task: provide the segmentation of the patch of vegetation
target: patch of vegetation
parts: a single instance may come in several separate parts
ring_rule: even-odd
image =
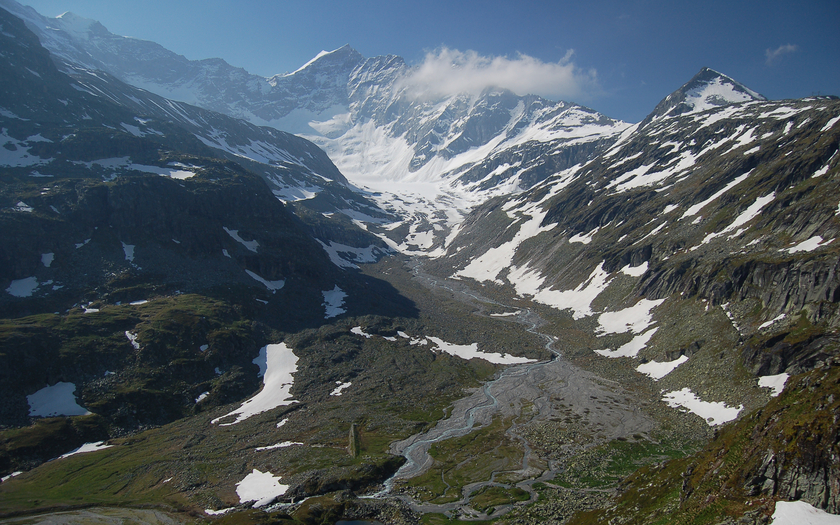
[[[492,473],[517,468],[520,464],[523,451],[519,444],[510,439],[505,432],[511,421],[496,417],[490,425],[473,431],[463,436],[442,441],[432,445],[429,452],[435,461],[431,468],[424,474],[408,481],[407,485],[414,494],[422,500],[434,503],[444,503],[458,500],[461,496],[461,488],[470,483],[490,480]]]
[[[487,514],[491,514],[495,508],[501,505],[506,505],[529,500],[531,495],[525,490],[515,487],[511,488],[494,486],[492,487],[486,487],[473,494],[470,500],[470,506],[476,510]]]

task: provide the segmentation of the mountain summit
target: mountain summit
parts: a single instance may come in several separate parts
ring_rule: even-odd
[[[684,114],[700,112],[720,106],[751,101],[767,101],[766,97],[750,89],[742,84],[723,74],[704,66],[691,80],[669,95],[658,104],[650,115],[643,121],[642,126],[652,120],[667,116],[671,117]]]

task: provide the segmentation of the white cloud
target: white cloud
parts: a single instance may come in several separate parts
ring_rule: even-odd
[[[798,50],[798,46],[789,44],[779,46],[776,50],[772,50],[768,48],[765,53],[766,59],[766,64],[769,66],[776,62],[782,55],[792,53]]]
[[[514,58],[500,56],[490,57],[480,55],[474,51],[462,51],[446,48],[427,53],[423,62],[410,70],[403,82],[409,93],[415,96],[436,96],[463,93],[479,93],[489,87],[505,88],[519,95],[534,94],[553,99],[576,100],[585,99],[600,91],[597,80],[597,73],[594,69],[582,70],[572,62],[573,50],[569,50],[561,60],[555,63],[547,63],[530,56],[521,54]]]

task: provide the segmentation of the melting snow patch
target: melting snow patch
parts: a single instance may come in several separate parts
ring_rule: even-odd
[[[561,310],[569,309],[573,310],[573,318],[577,320],[593,314],[591,307],[592,301],[605,290],[610,281],[609,275],[603,268],[603,261],[589,276],[586,280],[573,290],[560,291],[548,289],[539,290],[544,281],[535,271],[526,267],[520,268],[512,267],[508,278],[514,285],[518,294],[523,295],[533,295],[533,300]]]
[[[591,231],[587,233],[580,233],[573,236],[569,239],[569,243],[581,243],[586,245],[590,244],[595,234],[602,228],[597,227]]]
[[[34,211],[34,208],[21,201],[20,201],[12,208],[16,211],[21,212],[26,212],[30,213]]]
[[[129,331],[125,331],[125,334],[127,338],[136,351],[141,349],[141,347],[137,339],[137,334],[135,334]]]
[[[208,393],[207,391],[202,393],[195,399],[195,403],[199,403],[209,395],[209,391]]]
[[[596,353],[605,357],[613,358],[624,357],[636,357],[639,351],[646,347],[647,344],[659,328],[652,328],[646,332],[636,336],[632,340],[615,350],[603,349],[605,350],[595,350]]]
[[[279,484],[280,476],[274,476],[268,472],[264,473],[255,469],[242,480],[236,484],[236,492],[240,499],[240,503],[254,501],[253,507],[261,507],[270,504],[275,498],[284,494],[288,490],[289,486]]]
[[[330,392],[330,396],[341,396],[343,391],[344,390],[352,385],[352,383],[351,382],[347,382],[343,383],[340,381],[336,381],[337,386],[338,385],[335,389]]]
[[[373,263],[377,261],[377,254],[381,253],[381,249],[372,245],[365,248],[358,248],[330,241],[329,245],[319,240],[318,241],[321,245],[328,255],[332,263],[341,268],[350,268],[355,269],[359,267],[348,259],[360,263]]]
[[[789,376],[786,372],[780,374],[760,377],[758,381],[758,386],[772,389],[771,397],[776,397],[781,394]]]
[[[635,277],[639,277],[643,275],[648,269],[648,262],[646,261],[639,266],[633,267],[628,264],[620,270],[623,274]]]
[[[347,294],[344,292],[336,285],[332,291],[323,291],[322,294],[324,298],[323,306],[325,307],[325,319],[330,319],[346,312],[346,309],[342,307]]]
[[[226,513],[236,509],[236,507],[229,507],[227,508],[221,509],[219,510],[205,509],[205,513],[209,515],[222,515],[226,514]]]
[[[516,357],[509,354],[491,353],[482,352],[478,350],[478,343],[474,343],[470,345],[455,345],[434,337],[428,337],[426,338],[437,345],[438,349],[448,354],[467,360],[474,358],[480,358],[494,364],[521,364],[525,363],[536,362],[536,360],[523,357]]]
[[[658,380],[667,375],[680,365],[688,360],[688,356],[682,355],[676,360],[668,362],[660,362],[652,361],[639,365],[636,370],[656,380]]]
[[[31,297],[40,284],[35,276],[23,279],[13,280],[10,285],[6,290],[7,293],[16,297]]]
[[[129,263],[133,263],[134,259],[134,255],[135,245],[131,245],[121,242],[124,252],[125,256],[125,260],[129,262]]]
[[[247,249],[252,252],[256,253],[259,246],[259,243],[255,240],[250,241],[246,241],[239,236],[238,231],[240,230],[233,230],[223,227],[226,233],[227,233],[236,241],[243,245]]]
[[[297,403],[291,396],[290,392],[294,382],[294,374],[297,370],[297,356],[283,343],[266,345],[260,350],[260,354],[253,362],[259,366],[263,377],[263,389],[257,394],[243,403],[239,408],[210,422],[214,424],[221,420],[236,415],[236,420],[231,423],[224,423],[219,426],[229,426],[240,422],[253,416],[281,406]]]
[[[781,501],[777,501],[773,515],[771,525],[840,525],[840,515],[830,514],[803,501],[795,501],[791,502]]]
[[[369,339],[373,337],[374,336],[363,331],[363,329],[359,326],[360,327],[355,327],[351,329],[351,333],[362,336]]]
[[[285,418],[276,424],[276,428],[280,428],[286,424],[289,420],[289,418]]]
[[[736,419],[743,406],[736,407],[728,407],[724,402],[707,402],[700,399],[687,387],[680,390],[667,393],[663,395],[663,401],[667,402],[670,407],[674,408],[681,407],[701,417],[711,426],[719,425]]]
[[[55,254],[51,252],[52,253],[46,253],[41,255],[41,261],[44,267],[45,267],[49,268],[54,260],[54,256]]]
[[[828,121],[828,123],[821,129],[821,133],[827,131],[840,121],[840,116],[838,116]]]
[[[68,382],[59,382],[54,385],[43,388],[32,394],[27,396],[27,400],[30,408],[29,415],[35,417],[75,416],[92,414],[89,411],[79,405],[74,394],[76,388],[75,384]]]
[[[832,242],[834,240],[824,241],[821,236],[814,236],[790,248],[784,250],[791,254],[804,251],[813,251]]]
[[[284,279],[272,281],[268,281],[255,273],[249,270],[245,270],[248,275],[262,284],[273,293],[283,288],[285,284],[285,280]]]
[[[767,328],[773,325],[774,323],[783,319],[787,316],[783,313],[771,320],[761,324],[758,328],[760,330]]]
[[[77,454],[93,452],[109,448],[110,448],[114,445],[104,445],[102,441],[97,442],[84,444],[78,448],[59,457],[58,459],[62,459]]]
[[[621,333],[630,332],[638,334],[647,329],[652,323],[652,310],[663,303],[665,299],[655,300],[642,299],[634,306],[614,312],[605,312],[599,316],[599,326],[596,330],[599,334]]]
[[[518,315],[521,311],[517,310],[518,311],[512,312],[490,314],[490,317],[509,317]]]
[[[262,451],[271,450],[282,448],[286,448],[292,446],[299,446],[304,444],[300,442],[296,442],[287,441],[279,443],[273,445],[262,447],[258,447],[254,450],[258,452]]]
[[[23,473],[23,471],[15,471],[8,475],[1,478],[0,477],[0,482],[4,482]]]

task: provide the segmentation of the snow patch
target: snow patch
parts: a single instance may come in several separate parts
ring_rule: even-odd
[[[840,515],[831,514],[819,509],[804,501],[795,501],[791,502],[783,501],[777,501],[773,515],[771,525],[840,525]]]
[[[279,443],[273,445],[262,447],[258,447],[254,450],[258,452],[262,451],[271,450],[282,448],[286,448],[292,446],[299,446],[304,444],[300,442],[296,442],[287,441]]]
[[[613,358],[626,357],[636,357],[639,351],[645,348],[649,341],[659,328],[653,328],[645,332],[636,336],[630,341],[621,346],[615,350],[604,349],[602,350],[595,350],[596,353],[605,357]]]
[[[826,241],[820,236],[814,236],[794,246],[784,250],[791,254],[806,251],[808,252],[813,251],[834,241],[834,239]]]
[[[279,484],[280,476],[275,476],[268,472],[264,473],[254,468],[252,473],[248,474],[243,480],[236,484],[236,492],[240,499],[240,503],[255,502],[252,507],[262,507],[268,505],[277,497],[284,494],[290,486]]]
[[[93,452],[106,449],[111,447],[114,445],[104,445],[104,441],[98,441],[100,442],[86,443],[74,450],[65,454],[61,455],[58,459],[63,459],[77,454]]]
[[[352,385],[351,381],[343,383],[340,381],[336,381],[337,387],[329,393],[330,396],[341,396],[344,390]]]
[[[88,415],[92,413],[80,406],[77,402],[74,394],[76,387],[75,383],[65,382],[59,382],[54,385],[43,388],[32,394],[27,396],[27,401],[29,405],[29,416],[38,417],[73,416]]]
[[[782,373],[780,374],[767,376],[763,376],[758,379],[758,386],[772,389],[771,397],[776,397],[781,394],[790,375],[786,373]]]
[[[638,334],[645,330],[653,323],[652,318],[653,313],[652,310],[663,303],[666,299],[654,300],[642,299],[633,306],[619,311],[602,313],[599,317],[599,325],[595,332],[600,334],[621,333],[630,332]]]
[[[22,298],[25,297],[31,297],[34,293],[40,284],[35,276],[22,279],[13,280],[10,285],[6,290],[6,292],[13,296]]]
[[[284,279],[272,281],[268,281],[257,274],[249,270],[245,270],[246,273],[255,280],[261,283],[269,290],[273,293],[283,288],[285,284],[285,280]]]
[[[266,345],[260,351],[260,355],[253,361],[260,367],[263,378],[263,388],[259,393],[246,401],[237,409],[211,421],[211,425],[232,416],[237,416],[235,421],[228,423],[223,423],[219,426],[229,426],[245,420],[253,416],[281,406],[285,406],[298,402],[292,398],[290,392],[294,382],[294,374],[297,370],[297,356],[284,343]]]
[[[250,241],[246,241],[238,235],[239,230],[234,230],[223,227],[226,233],[232,237],[236,241],[243,245],[245,248],[254,253],[256,253],[259,246],[259,243],[255,240]]]
[[[336,285],[333,290],[326,291],[322,291],[322,293],[324,300],[323,306],[325,307],[325,319],[330,319],[346,312],[346,309],[342,307],[347,294]]]
[[[493,364],[519,364],[536,362],[536,360],[523,357],[518,357],[507,354],[493,353],[483,352],[478,350],[478,343],[474,343],[469,345],[458,345],[446,342],[439,338],[427,336],[427,339],[437,345],[437,349],[445,353],[467,360],[475,358],[483,359]]]
[[[709,402],[703,401],[687,387],[677,391],[669,392],[663,395],[663,399],[670,407],[675,408],[681,407],[699,416],[705,420],[709,426],[716,426],[736,419],[743,406],[736,407],[729,407],[723,402]]]
[[[649,361],[636,367],[636,370],[656,380],[658,380],[667,375],[680,365],[688,360],[688,356],[682,355],[677,359],[672,361],[666,362]]]

